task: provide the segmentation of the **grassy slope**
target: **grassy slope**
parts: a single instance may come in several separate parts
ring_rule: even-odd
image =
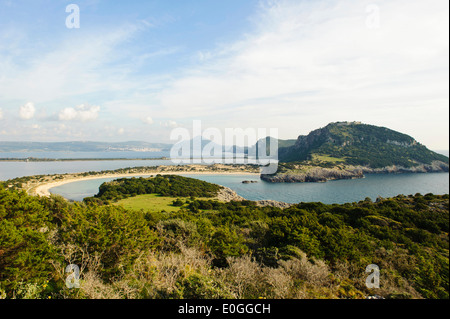
[[[118,201],[115,205],[119,205],[129,210],[144,210],[154,212],[165,211],[169,212],[173,211],[178,212],[181,207],[176,207],[171,204],[176,199],[171,197],[165,197],[158,194],[146,194],[144,195],[140,195],[124,199]]]
[[[186,208],[186,198],[178,198],[185,203],[182,207],[173,206],[172,203],[177,198],[163,196],[159,194],[144,194],[120,200],[113,205],[118,205],[128,210],[141,210],[152,212],[159,212],[163,211],[170,212],[178,212],[182,208]],[[199,200],[209,200],[212,198],[196,198]]]

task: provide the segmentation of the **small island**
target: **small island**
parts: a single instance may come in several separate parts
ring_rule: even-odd
[[[258,181],[252,180],[245,180],[241,182],[244,184],[258,183]]]

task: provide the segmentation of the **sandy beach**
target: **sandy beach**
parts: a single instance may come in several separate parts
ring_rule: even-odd
[[[138,173],[116,174],[109,174],[92,176],[70,177],[61,180],[55,181],[44,182],[36,186],[29,190],[30,194],[39,196],[43,196],[47,197],[51,195],[50,189],[66,184],[79,181],[88,180],[92,180],[106,178],[114,178],[137,177],[155,175],[159,174],[162,175],[238,175],[259,176],[259,173],[244,172],[238,171],[240,172],[227,172],[205,171],[175,171],[171,172],[161,172]]]

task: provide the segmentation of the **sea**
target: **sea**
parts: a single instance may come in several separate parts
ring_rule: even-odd
[[[367,174],[363,179],[342,180],[330,181],[323,183],[270,183],[260,180],[259,176],[239,175],[184,175],[231,188],[239,195],[249,200],[275,200],[289,203],[310,202],[322,202],[328,204],[338,204],[361,201],[367,198],[374,200],[378,197],[392,197],[400,194],[407,195],[419,193],[449,194],[449,173],[405,173],[403,174]],[[0,153],[0,158],[29,157],[78,159],[93,158],[100,158],[104,160],[81,160],[41,162],[0,162],[0,180],[6,180],[18,177],[37,175],[72,173],[92,171],[112,170],[123,168],[142,166],[175,165],[171,160],[157,158],[169,155],[161,152],[125,152],[81,153],[52,152],[54,153],[37,154],[25,153],[27,154]],[[95,195],[102,183],[112,180],[114,178],[102,178],[75,182],[52,188],[49,192],[61,195],[70,200],[79,201],[86,197]],[[131,158],[128,160],[112,160],[112,158]],[[255,183],[241,183],[244,181],[255,181]]]

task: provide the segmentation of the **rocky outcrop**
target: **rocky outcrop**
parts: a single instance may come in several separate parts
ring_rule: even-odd
[[[218,200],[221,201],[225,202],[236,201],[242,201],[246,199],[244,198],[231,189],[226,187],[222,187],[219,191],[217,197]]]
[[[377,174],[400,173],[419,173],[442,172],[449,172],[449,164],[441,161],[434,161],[430,164],[422,164],[411,167],[393,166],[386,167],[373,169],[368,167],[358,167],[363,173],[372,174]]]
[[[282,202],[271,200],[258,200],[260,201],[256,201],[258,207],[259,206],[263,207],[267,206],[280,208],[282,209],[291,207],[293,204]]]
[[[311,168],[302,172],[288,171],[272,175],[261,175],[261,179],[267,182],[278,183],[283,182],[287,183],[306,182],[325,182],[329,180],[350,179],[363,178],[365,174],[385,174],[408,173],[419,173],[442,172],[449,172],[449,164],[439,161],[434,161],[430,164],[422,164],[412,167],[392,166],[380,168],[373,168],[362,166],[348,166],[344,168],[327,168],[317,167]]]
[[[303,172],[290,173],[290,172],[272,175],[261,175],[261,179],[267,182],[271,182],[275,183],[280,182],[294,183],[299,182],[325,182],[328,180],[349,179],[364,178],[363,172],[360,168],[344,169],[323,168],[319,167],[315,167]]]
[[[219,191],[217,198],[218,200],[226,202],[235,201],[241,201],[246,200],[246,199],[239,195],[234,191],[231,189],[226,187],[222,187]],[[258,200],[260,201],[255,201],[256,205],[262,207],[268,206],[282,208],[280,209],[288,208],[293,205],[293,204],[271,200]]]

